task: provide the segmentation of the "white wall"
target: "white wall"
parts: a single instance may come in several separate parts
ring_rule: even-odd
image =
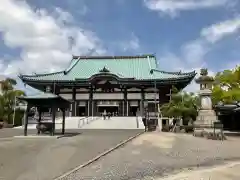
[[[154,93],[145,93],[145,99],[155,99],[155,95],[157,100],[158,98],[159,100],[159,94],[157,93],[158,94]]]
[[[128,92],[127,97],[128,100],[135,99],[139,99],[140,101],[141,97],[141,93],[129,93]]]
[[[85,93],[83,94],[76,94],[76,99],[79,100],[88,100],[89,98],[89,94]]]

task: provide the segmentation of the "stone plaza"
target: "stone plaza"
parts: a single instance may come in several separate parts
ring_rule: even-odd
[[[171,175],[184,171],[188,171],[204,169],[208,169],[220,165],[224,165],[225,162],[232,161],[240,161],[240,155],[238,151],[240,139],[231,137],[230,136],[228,141],[219,141],[205,140],[207,139],[193,137],[192,135],[166,133],[152,132],[141,135],[123,147],[100,159],[92,164],[77,171],[61,179],[64,180],[90,180],[94,179],[99,180],[107,180],[111,179],[116,180],[124,179],[129,180],[161,180],[161,179],[169,176],[168,180],[172,180]],[[240,179],[240,173],[235,172],[235,176],[227,176],[232,178],[223,180]],[[202,180],[200,176],[195,177],[191,176],[194,180]],[[174,179],[177,180],[182,180],[185,178]]]
[[[102,157],[85,167],[76,170],[57,180],[69,180],[90,180],[127,179],[132,180],[139,179],[143,180],[158,179],[169,176],[178,172],[209,168],[219,165],[223,165],[227,161],[238,161],[240,157],[238,150],[240,147],[240,139],[237,137],[228,137],[228,141],[217,141],[207,140],[203,138],[197,138],[187,134],[181,134],[157,132],[148,132],[139,136],[121,147]],[[16,135],[22,134],[21,130],[11,129],[4,129],[0,133],[0,169],[1,179],[8,180],[47,180],[56,178],[77,167],[132,136],[138,134],[140,130],[68,130],[68,136],[57,139],[26,139],[12,138]]]
[[[53,179],[82,164],[97,156],[107,150],[115,146],[119,143],[137,134],[142,131],[136,130],[68,130],[65,135],[67,136],[59,139],[49,137],[49,138],[16,138],[12,137],[23,134],[22,129],[1,129],[0,134],[0,179],[7,180],[48,180]],[[36,130],[29,130],[29,133],[36,133]]]

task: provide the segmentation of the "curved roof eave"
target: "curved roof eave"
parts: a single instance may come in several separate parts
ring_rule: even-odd
[[[186,73],[176,72],[170,72],[154,69],[151,70],[157,72],[164,74],[170,74],[178,76],[176,77],[162,78],[158,78],[158,80],[179,80],[189,78],[191,79],[195,77],[197,73],[194,71]],[[22,80],[25,80],[30,81],[28,80],[43,81],[48,81],[46,80],[41,80],[36,78],[41,77],[43,77],[51,75],[57,75],[64,74],[64,71],[60,71],[58,72],[51,73],[45,74],[27,75],[21,75],[17,76]],[[62,79],[58,80],[48,80],[51,81],[74,81],[73,79],[65,80]],[[153,80],[156,78],[153,78],[149,79],[134,79],[139,81],[144,80],[142,81],[149,80]],[[125,77],[124,76],[119,74],[119,75],[116,76],[121,76],[121,79],[125,79]],[[129,79],[128,77],[127,79]],[[87,81],[87,78],[86,79]]]
[[[160,79],[141,79],[127,78],[123,78],[119,77],[118,79],[124,81],[124,80],[128,81],[131,80],[140,82],[147,81],[152,81],[157,80],[157,82],[176,81],[186,81],[191,82],[195,76],[185,76],[183,77],[179,77]],[[56,82],[69,83],[79,81],[88,81],[88,79],[83,79],[67,80],[63,80],[59,79],[53,80],[42,80],[31,78],[21,78],[22,81],[27,83],[28,82],[40,82],[51,83]]]
[[[190,72],[184,72],[184,73],[180,71],[172,72],[162,70],[158,69],[151,69],[154,73],[154,71],[157,72],[165,74],[180,75],[194,75],[195,76],[197,74],[195,70]]]

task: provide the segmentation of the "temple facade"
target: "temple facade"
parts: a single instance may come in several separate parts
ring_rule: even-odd
[[[26,84],[36,89],[43,91],[48,91],[61,96],[66,99],[71,100],[71,104],[68,111],[69,116],[98,116],[105,111],[111,113],[116,116],[130,116],[143,115],[143,111],[144,107],[147,107],[149,112],[157,112],[157,105],[169,102],[172,86],[180,90],[186,87],[194,78],[196,74],[195,71],[186,73],[178,72],[168,72],[160,70],[157,65],[157,58],[153,55],[142,55],[140,56],[73,56],[73,57],[69,65],[65,70],[58,72],[44,74],[24,75],[19,75],[19,78]]]

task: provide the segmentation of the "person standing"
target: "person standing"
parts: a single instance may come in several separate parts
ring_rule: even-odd
[[[103,115],[103,119],[106,120],[107,113],[106,110],[104,110]]]
[[[108,112],[108,120],[109,120],[111,116],[111,112]]]

